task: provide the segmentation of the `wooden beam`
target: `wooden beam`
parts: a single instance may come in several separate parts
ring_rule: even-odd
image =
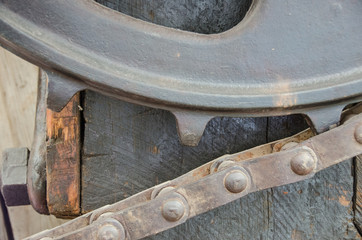
[[[60,217],[70,217],[78,215],[80,212],[80,111],[79,107],[80,99],[78,92],[70,101],[61,112],[55,112],[49,109],[47,111],[47,190],[47,201],[50,214]]]

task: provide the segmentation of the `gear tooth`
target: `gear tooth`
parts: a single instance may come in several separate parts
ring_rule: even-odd
[[[173,112],[174,116],[176,117],[178,134],[180,138],[180,140],[183,145],[192,146],[197,146],[202,136],[204,131],[207,124],[214,116],[199,114],[201,113],[185,112]]]
[[[343,109],[344,109],[345,105],[344,103],[341,104],[328,106],[326,107],[309,110],[305,113],[308,117],[308,123],[311,127],[315,133],[319,134],[329,130],[339,125],[340,121],[340,117]]]

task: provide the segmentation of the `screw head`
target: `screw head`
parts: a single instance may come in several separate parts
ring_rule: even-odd
[[[113,219],[110,219],[101,226],[100,227],[98,231],[97,238],[99,240],[124,240],[125,238],[125,232],[123,226],[117,221]]]
[[[355,131],[355,138],[358,143],[362,144],[362,124],[361,124],[358,126],[357,127]]]
[[[227,190],[233,193],[239,193],[245,190],[247,186],[248,180],[246,175],[241,171],[234,171],[230,173],[225,177],[224,184]]]
[[[162,211],[162,215],[167,221],[174,222],[179,220],[183,216],[185,211],[185,207],[183,203],[181,201],[177,200],[170,200],[163,204]]]
[[[306,175],[308,174],[315,168],[316,162],[314,158],[309,152],[305,151],[299,153],[291,159],[291,168],[293,171],[295,173],[299,175]]]

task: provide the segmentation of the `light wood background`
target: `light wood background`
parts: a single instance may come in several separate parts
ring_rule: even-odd
[[[32,141],[34,128],[35,112],[37,89],[38,67],[34,66],[2,48],[0,48],[0,154],[5,148],[20,147],[27,147],[30,149]],[[35,212],[31,206],[22,206],[18,207],[13,207],[9,208],[9,212],[15,239],[20,239],[41,231],[63,223],[65,220],[56,219],[55,217],[41,215]]]

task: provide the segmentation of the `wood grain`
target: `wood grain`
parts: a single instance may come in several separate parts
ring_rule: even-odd
[[[355,217],[355,224],[357,228],[358,228],[361,233],[362,229],[362,155],[355,157],[355,165],[354,172],[356,180],[355,185],[355,199],[354,203]]]
[[[87,91],[85,95],[84,106],[84,144],[82,158],[82,211],[87,212],[103,205],[115,202],[155,185],[177,177],[221,155],[239,151],[264,143],[266,134],[266,118],[251,119],[227,118],[217,118],[209,122],[198,147],[189,147],[181,145],[176,130],[176,124],[174,116],[169,112],[136,105],[109,98],[93,92]]]
[[[86,212],[99,207],[122,199],[154,185],[176,177],[194,168],[223,154],[235,152],[292,135],[307,127],[303,117],[299,115],[284,117],[258,118],[216,118],[209,122],[198,147],[188,147],[180,145],[176,130],[175,119],[169,112],[140,106],[109,98],[93,92],[86,92],[84,102],[84,145],[82,157],[82,211]],[[359,234],[353,223],[353,190],[352,161],[347,161],[322,171],[310,180],[251,194],[243,198],[209,212],[196,217],[177,227],[146,239],[283,239],[360,239]]]
[[[47,112],[47,173],[47,201],[49,213],[56,216],[64,218],[79,215],[80,211],[80,146],[81,142],[80,135],[80,112],[79,108],[80,94],[78,92],[59,113],[48,109]]]

